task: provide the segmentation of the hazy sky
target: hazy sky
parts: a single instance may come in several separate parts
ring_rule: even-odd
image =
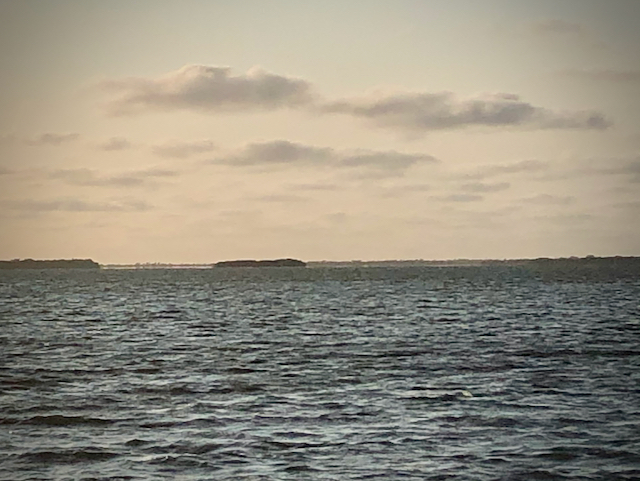
[[[89,257],[102,263],[153,262],[212,262],[224,259],[294,257],[308,260],[494,258],[585,255],[640,255],[640,0],[397,0],[301,1],[297,0],[67,1],[0,1],[0,259]]]

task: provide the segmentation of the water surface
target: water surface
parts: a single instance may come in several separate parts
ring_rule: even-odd
[[[85,479],[274,480],[556,480],[640,480],[640,279],[632,278],[545,279],[519,268],[409,268],[371,268],[46,271],[7,271],[0,274],[0,478],[15,480]]]

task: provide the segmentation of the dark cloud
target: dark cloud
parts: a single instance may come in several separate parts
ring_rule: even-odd
[[[417,163],[434,163],[438,160],[431,156],[422,154],[410,154],[393,151],[342,151],[331,148],[314,146],[283,140],[251,143],[236,153],[214,159],[212,163],[240,166],[304,165],[327,166],[365,170],[374,170],[381,171],[383,176],[393,172],[398,173]]]
[[[115,92],[119,96],[108,104],[109,111],[115,115],[126,115],[159,110],[179,110],[183,109],[210,112],[223,111],[269,110],[287,107],[297,107],[310,101],[312,96],[310,84],[304,80],[274,74],[255,68],[242,75],[232,75],[230,68],[199,65],[188,65],[180,69],[156,78],[130,78],[106,82],[102,85],[106,91]]]
[[[29,200],[13,201],[8,201],[3,204],[13,210],[25,212],[40,213],[60,211],[67,212],[133,212],[150,210],[152,206],[143,201],[133,200],[118,200],[103,202],[89,202],[79,199],[70,199],[69,198],[44,201]]]
[[[589,70],[566,70],[560,73],[565,75],[582,79],[602,81],[618,83],[640,84],[640,70],[636,69],[621,70],[619,69],[593,69]]]
[[[126,150],[131,148],[134,146],[127,139],[120,137],[113,137],[97,145],[98,149],[106,151],[117,151]]]
[[[254,165],[259,166],[279,164],[317,163],[330,160],[334,154],[333,148],[322,148],[284,140],[276,140],[274,141],[250,143],[238,153],[218,158],[213,162],[234,165]]]
[[[536,129],[595,129],[599,130],[608,128],[611,124],[601,113],[591,111],[561,112],[535,106],[522,100],[517,95],[500,93],[476,98],[462,99],[449,92],[435,93],[415,93],[407,92],[364,98],[353,98],[327,103],[319,108],[324,113],[346,114],[372,122],[376,126],[403,130],[415,133],[433,130],[458,129],[476,126],[481,127],[490,127]]]
[[[163,177],[172,177],[178,175],[177,172],[163,169],[151,169],[136,171],[115,175],[103,176],[93,170],[87,169],[65,169],[51,172],[49,177],[53,179],[58,179],[72,185],[102,187],[132,187],[139,186],[154,178]]]
[[[68,133],[64,134],[54,133],[44,133],[40,135],[29,139],[25,139],[24,141],[27,145],[34,146],[50,145],[57,146],[65,143],[69,143],[74,141],[79,138],[79,134],[75,133]]]
[[[161,157],[178,158],[186,158],[198,154],[214,151],[216,148],[215,144],[211,141],[207,140],[200,140],[202,141],[180,142],[172,142],[152,147],[153,153]]]
[[[477,182],[473,183],[467,183],[462,186],[462,190],[468,192],[481,193],[496,192],[505,190],[509,188],[510,184],[506,182],[494,183],[490,184],[486,183]]]

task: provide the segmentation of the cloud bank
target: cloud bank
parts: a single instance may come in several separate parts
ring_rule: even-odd
[[[319,115],[333,115],[340,114],[367,121],[377,126],[414,133],[435,130],[458,129],[476,126],[496,128],[545,129],[606,129],[612,124],[602,113],[594,111],[559,111],[534,105],[511,93],[498,93],[468,98],[459,97],[450,92],[395,92],[333,100],[314,94],[312,84],[306,80],[275,74],[256,68],[240,75],[232,75],[230,68],[199,65],[188,65],[158,78],[132,78],[108,81],[101,85],[104,89],[117,95],[106,105],[112,115],[133,115],[147,112],[185,110],[210,113],[268,110],[287,108],[302,110]]]

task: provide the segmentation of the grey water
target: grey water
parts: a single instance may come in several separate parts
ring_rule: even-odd
[[[548,278],[522,269],[493,267],[301,268],[166,270],[70,270],[6,271],[0,273],[0,479],[14,480],[640,480],[640,276]]]

